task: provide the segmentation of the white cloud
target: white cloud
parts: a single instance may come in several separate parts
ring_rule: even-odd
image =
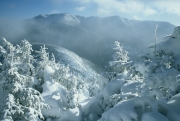
[[[52,14],[60,13],[60,11],[58,10],[53,10],[49,13]]]
[[[83,11],[86,7],[84,6],[80,6],[82,7],[76,7],[75,9],[79,11]]]
[[[180,6],[180,1],[178,0],[169,1],[165,0],[167,1],[158,1],[154,2],[153,6],[154,5],[156,8],[157,6],[157,9],[163,13],[175,14],[180,16],[180,9],[179,4]]]
[[[97,11],[99,14],[104,15],[109,15],[110,13],[111,12],[104,9],[98,8]]]
[[[133,19],[136,20],[143,20],[141,18],[137,16],[133,16]]]
[[[149,15],[156,14],[158,12],[156,10],[146,7],[143,11],[145,15]]]
[[[119,1],[117,0],[91,0],[98,5],[98,10],[100,10],[109,11],[105,13],[111,14],[114,13],[118,14],[116,13],[120,13],[135,14],[137,14],[150,15],[155,14],[158,12],[155,9],[151,8],[140,1],[130,0]]]
[[[92,0],[70,0],[72,1],[82,3],[88,3]]]
[[[179,6],[180,4],[180,0],[52,0],[53,2],[58,3],[58,2],[61,3],[67,1],[74,2],[72,3],[77,3],[77,5],[82,5],[83,6],[81,7],[76,7],[75,9],[79,11],[81,11],[85,9],[85,7],[82,7],[85,5],[91,4],[91,5],[95,4],[98,14],[103,14],[107,15],[118,14],[125,13],[123,14],[141,15],[145,15],[145,16],[149,15],[153,15],[159,13],[166,13],[180,15],[180,10]]]

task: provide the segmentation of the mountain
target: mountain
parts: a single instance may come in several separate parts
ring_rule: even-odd
[[[39,15],[33,18],[23,21],[23,24],[18,24],[12,23],[12,26],[8,25],[8,23],[4,22],[3,26],[0,30],[0,36],[8,37],[7,40],[17,40],[26,39],[31,42],[43,43],[47,44],[58,45],[63,47],[74,52],[83,57],[103,67],[108,64],[109,61],[112,60],[112,56],[114,52],[112,48],[114,41],[119,41],[123,45],[125,50],[129,51],[129,55],[132,60],[138,60],[137,55],[141,53],[147,53],[149,50],[146,49],[148,45],[154,41],[154,32],[156,25],[158,25],[157,34],[157,38],[161,40],[163,36],[169,34],[174,29],[174,25],[167,22],[155,21],[148,21],[130,20],[118,16],[100,17],[90,16],[92,17],[85,17],[76,15],[72,15],[67,13],[62,13],[58,14],[51,14]]]
[[[86,59],[80,57],[76,54],[75,53],[68,50],[64,48],[58,46],[48,45],[47,44],[45,45],[46,51],[49,53],[50,57],[52,53],[53,54],[55,58],[56,62],[60,63],[61,64],[69,67],[70,68],[70,72],[76,75],[79,75],[80,78],[84,80],[91,81],[95,79],[93,78],[97,78],[101,71],[101,68],[95,64],[91,62]],[[33,54],[36,58],[37,59],[38,59],[36,51],[38,51],[42,46],[43,48],[44,44],[36,43],[37,44],[33,44],[33,47],[32,45],[34,51]]]

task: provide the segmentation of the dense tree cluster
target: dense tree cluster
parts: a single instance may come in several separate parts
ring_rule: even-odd
[[[85,80],[80,76],[72,70],[70,71],[69,67],[55,61],[55,57],[52,53],[50,57],[47,49],[44,44],[40,49],[35,51],[36,55],[35,57],[32,53],[33,52],[32,45],[26,40],[22,40],[21,44],[15,46],[8,41],[3,37],[3,42],[0,48],[0,77],[1,75],[0,84],[0,93],[4,95],[2,95],[3,100],[0,103],[0,119],[3,120],[13,121],[25,120],[30,121],[30,120],[34,121],[38,119],[44,119],[42,111],[47,110],[52,107],[46,104],[41,94],[47,90],[44,87],[44,85],[50,82],[59,84],[65,92],[63,94],[65,103],[64,108],[71,109],[75,108],[79,105],[80,95],[83,91],[83,90],[87,91],[87,94],[92,96],[95,95],[95,91],[100,89],[93,88],[92,84],[96,84],[93,82],[89,82],[89,84],[85,84],[86,80]]]
[[[114,71],[116,73],[114,77],[112,77],[110,81],[105,88],[103,92],[104,101],[106,105],[103,109],[105,111],[99,121],[109,120],[116,121],[148,121],[160,121],[158,120],[171,121],[177,120],[180,118],[175,110],[180,110],[177,104],[179,100],[180,89],[179,78],[180,73],[179,69],[179,65],[175,61],[175,57],[173,53],[169,53],[162,50],[158,50],[152,54],[147,54],[139,56],[139,57],[143,58],[144,62],[135,62],[129,61],[129,56],[128,58],[127,53],[120,44],[119,42],[115,42],[115,47],[113,48],[117,51],[113,56],[113,61],[110,61],[110,66]],[[173,106],[177,105],[177,107]]]

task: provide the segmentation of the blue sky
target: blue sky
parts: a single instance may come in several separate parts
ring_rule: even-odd
[[[148,20],[163,21],[167,21],[175,25],[180,25],[180,0],[0,0],[0,18],[5,19],[21,19],[19,20],[31,18],[40,14],[66,13],[70,13],[76,15],[80,15],[88,17],[89,16],[101,16],[101,17],[117,15],[124,18],[140,20]]]

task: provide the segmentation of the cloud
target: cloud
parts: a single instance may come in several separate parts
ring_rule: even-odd
[[[104,10],[106,9],[98,8],[97,10],[99,14],[103,15],[107,15],[110,14],[110,11]]]
[[[68,2],[72,2],[78,4],[76,5],[81,5],[81,7],[76,7],[75,9],[79,11],[81,11],[85,9],[84,5],[85,6],[92,5],[92,6],[96,6],[96,8],[94,7],[99,15],[103,14],[104,15],[110,15],[115,14],[117,15],[123,13],[123,14],[142,15],[146,15],[144,16],[159,14],[163,13],[167,14],[175,14],[180,16],[180,8],[179,10],[180,1],[178,0],[139,0],[53,0],[51,1],[57,3]]]
[[[52,14],[60,13],[60,11],[58,10],[53,10],[49,13]]]
[[[141,18],[137,16],[133,16],[133,19],[136,20],[143,20]]]
[[[158,13],[156,12],[158,11],[151,8],[146,7],[143,11],[145,15],[150,15]]]
[[[88,3],[92,1],[93,0],[68,0],[71,1],[82,3]]]
[[[179,9],[180,1],[179,0],[169,1],[165,0],[167,1],[155,1],[153,4],[157,9],[163,13],[175,14],[180,16],[180,7]]]
[[[75,10],[82,11],[87,8],[84,6],[80,6],[82,7],[76,7]]]
[[[123,13],[132,14],[139,13],[145,15],[149,15],[156,14],[156,10],[150,7],[145,5],[141,0],[109,0],[52,0],[52,2],[57,3],[55,4],[59,3],[61,4],[66,1],[67,2],[73,2],[73,4],[76,3],[78,5],[83,5],[79,7],[74,8],[79,11],[84,11],[82,10],[87,9],[83,6],[92,5],[97,7],[96,9],[99,15],[100,14],[106,15],[119,14]]]
[[[98,8],[97,9],[100,14],[105,11],[106,11],[107,14],[112,14],[114,13],[118,14],[122,13],[133,14],[140,13],[138,14],[149,15],[156,14],[157,12],[156,10],[146,5],[142,2],[141,1],[129,0],[125,0],[121,1],[117,0],[91,0],[98,5]]]

